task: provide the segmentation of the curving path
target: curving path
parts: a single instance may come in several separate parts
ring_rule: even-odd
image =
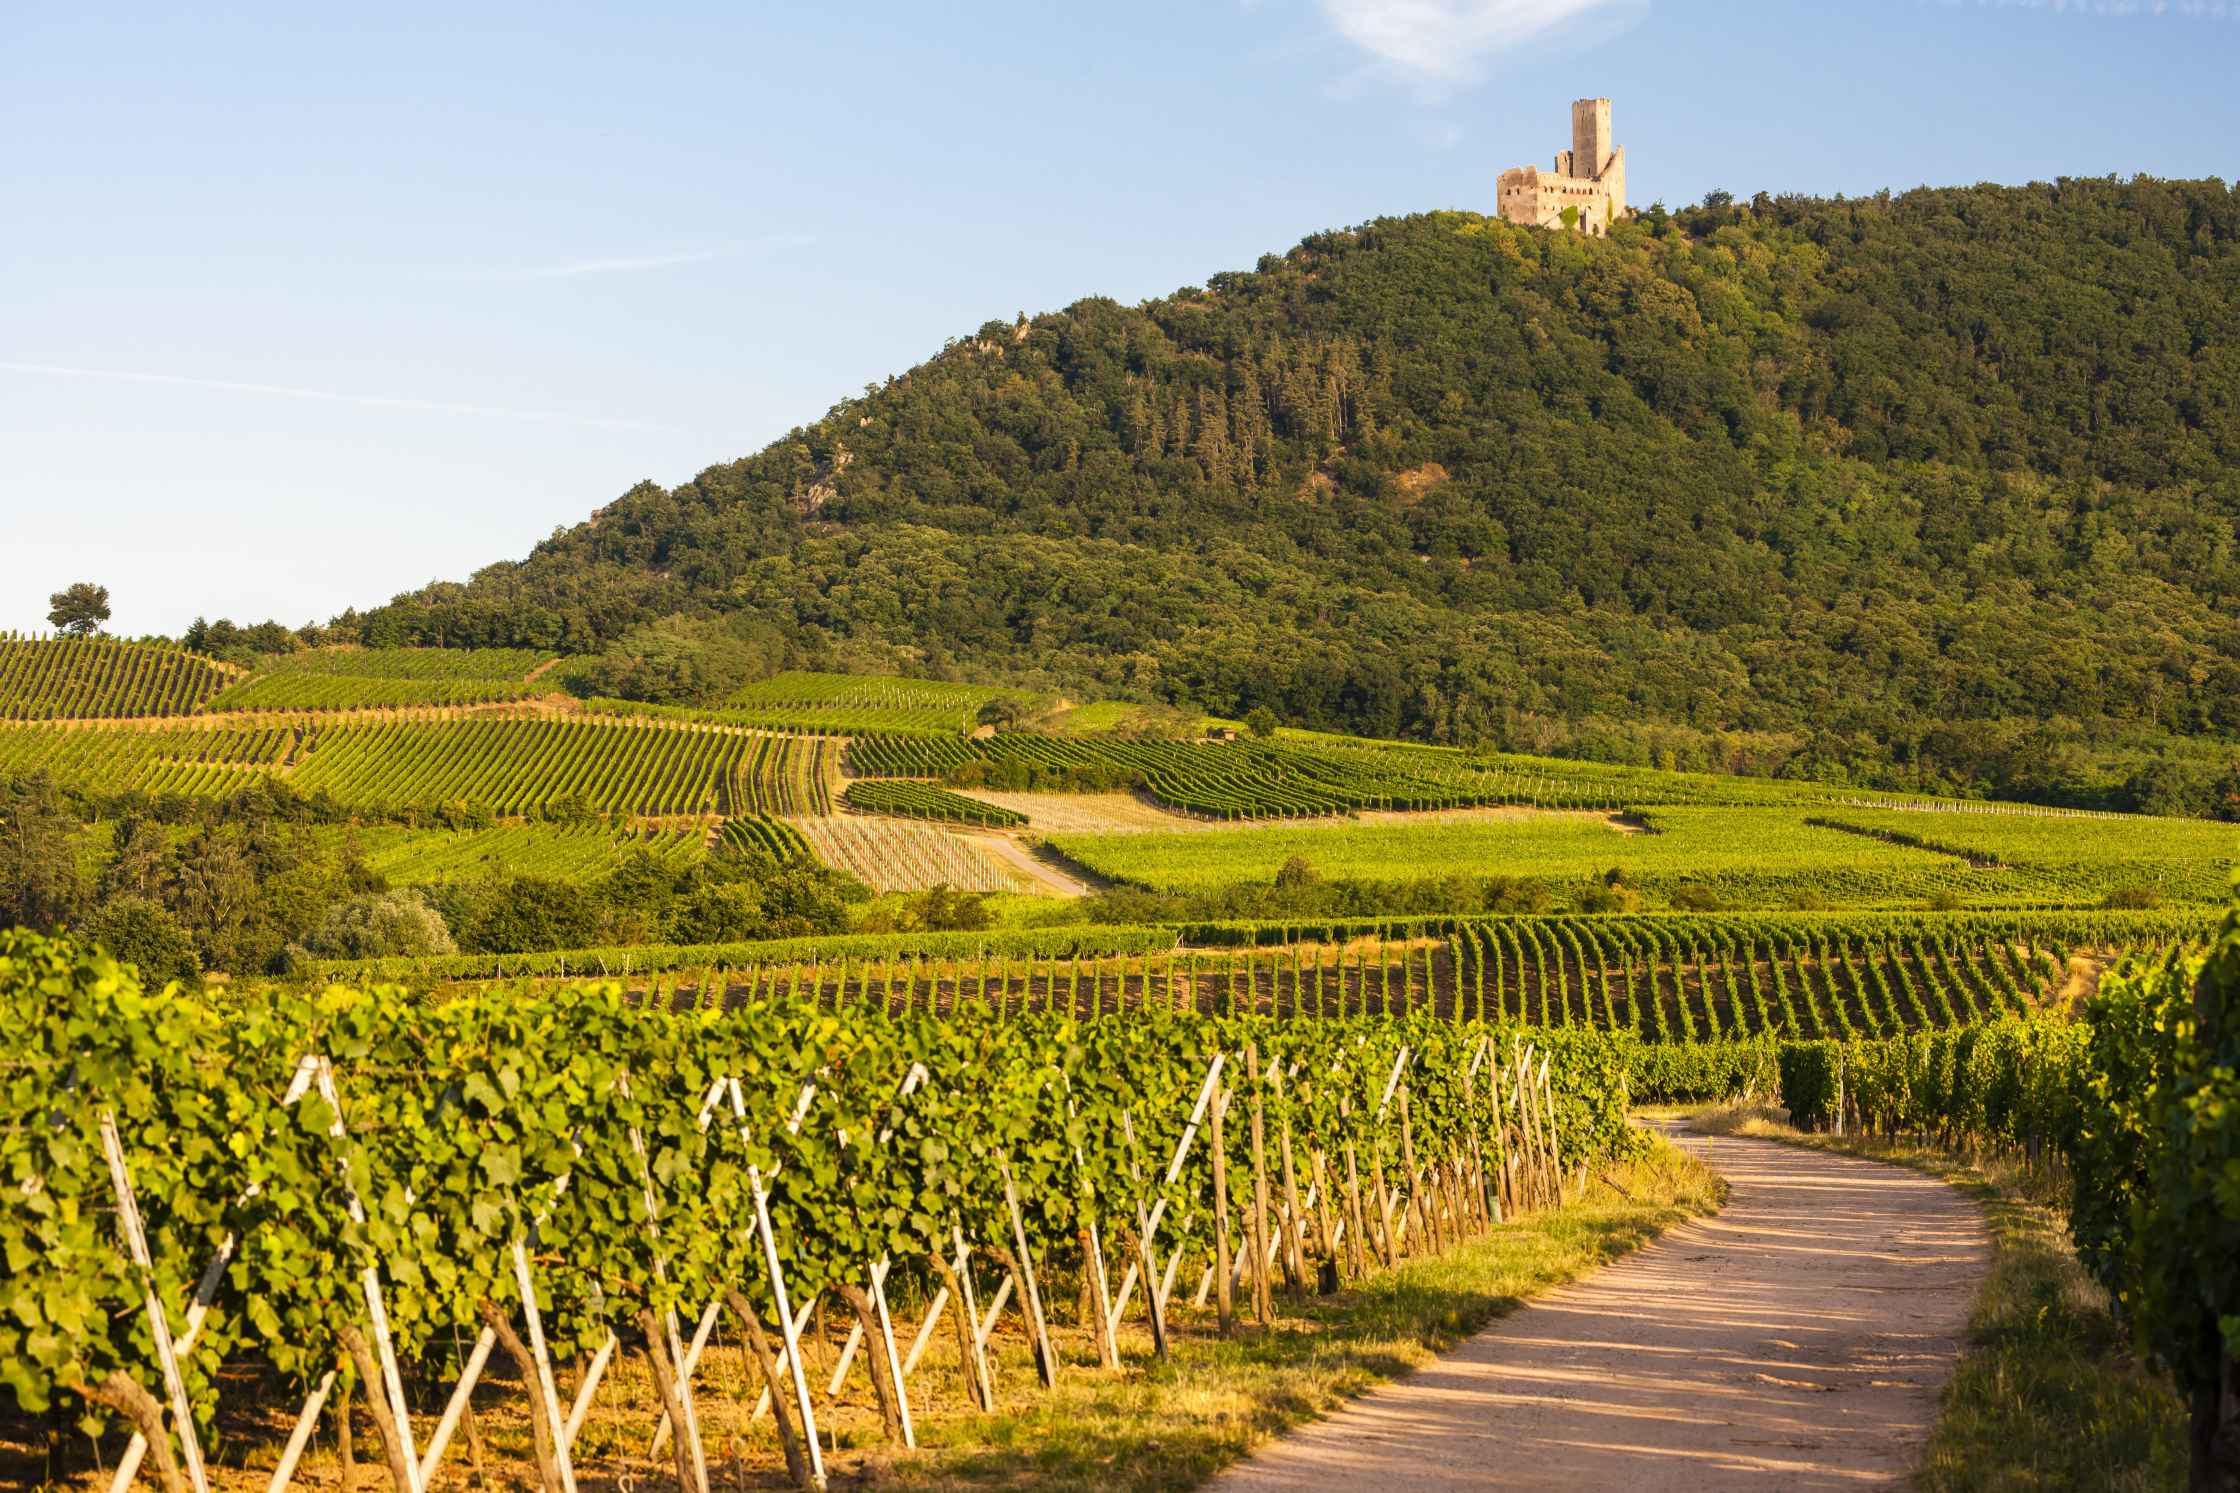
[[[1903,1479],[1935,1416],[1988,1256],[1979,1208],[1945,1183],[1898,1168],[1762,1141],[1718,1139],[1711,1160],[1732,1188],[1720,1215],[1687,1223],[1597,1274],[1537,1298],[1438,1361],[1261,1450],[1208,1485],[1222,1493],[1274,1490],[1606,1488],[1632,1493],[1684,1490],[1854,1488]],[[1704,1139],[1673,1137],[1701,1156]]]

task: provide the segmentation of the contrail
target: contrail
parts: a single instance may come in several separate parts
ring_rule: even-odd
[[[0,361],[0,370],[180,386],[274,395],[338,403],[399,408],[605,428],[667,431],[672,427],[616,419],[392,397],[354,394],[181,376]]]

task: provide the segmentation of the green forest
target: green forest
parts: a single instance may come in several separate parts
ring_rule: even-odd
[[[786,665],[1001,683],[1432,743],[2162,812],[2215,812],[2240,726],[2240,205],[2222,183],[2135,178],[1652,209],[1597,240],[1452,212],[1374,220],[1133,308],[1101,298],[985,326],[757,453],[667,488],[645,481],[526,556],[334,620],[326,640],[552,649],[605,695],[697,701]],[[212,648],[261,630],[197,623]]]

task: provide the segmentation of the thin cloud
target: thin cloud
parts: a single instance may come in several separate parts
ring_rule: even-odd
[[[1374,57],[1377,67],[1436,92],[1470,85],[1484,79],[1486,61],[1494,55],[1583,23],[1604,23],[1615,29],[1631,23],[1647,8],[1647,0],[1321,0],[1323,9],[1340,35]]]
[[[336,403],[419,410],[601,428],[669,431],[672,427],[598,417],[381,396],[363,395],[181,376],[0,361],[0,370],[263,394]]]
[[[527,282],[652,270],[710,262],[761,251],[802,246],[822,241],[823,235],[795,234],[778,236],[749,243],[713,249],[594,260],[554,266],[439,272],[429,278],[459,280]]]
[[[2021,8],[2113,16],[2145,15],[2152,16],[2170,15],[2227,18],[2240,13],[2240,8],[2226,0],[1976,0],[1980,4],[2003,8]],[[1960,0],[1945,0],[1949,4],[1957,4]]]

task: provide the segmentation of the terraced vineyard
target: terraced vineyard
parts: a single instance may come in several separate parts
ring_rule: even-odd
[[[1210,850],[1196,834],[1053,835],[1053,847],[1107,879],[1168,893],[1194,893],[1237,883],[1268,883],[1292,855],[1305,856],[1324,877],[1393,881],[1501,875],[1538,880],[1560,890],[1598,880],[1615,867],[1651,899],[1666,899],[1684,887],[1705,889],[1726,905],[1777,907],[1804,895],[1843,905],[1915,905],[1941,891],[1978,905],[2043,905],[2076,901],[2058,879],[2025,869],[1979,872],[1955,857],[1806,824],[1801,810],[1679,807],[1652,810],[1639,817],[1644,833],[1622,834],[1607,817],[1588,814],[1540,814],[1370,825],[1333,821],[1223,832]]]
[[[156,795],[223,796],[244,785],[249,775],[280,772],[296,734],[285,727],[217,728],[185,725],[145,728],[43,725],[0,725],[0,777],[46,770],[65,787],[94,792],[136,791]]]
[[[525,873],[573,881],[592,880],[642,848],[666,860],[681,863],[702,855],[706,836],[695,828],[674,832],[618,832],[530,823],[475,831],[415,830],[374,827],[358,831],[368,864],[397,886],[437,880],[477,879],[500,872]]]
[[[648,816],[704,815],[719,812],[740,763],[761,739],[736,733],[612,720],[472,718],[441,721],[393,721],[327,727],[316,734],[304,759],[290,774],[291,785],[306,793],[327,792],[343,804],[382,814],[402,805],[466,801],[484,805],[503,817],[570,804],[600,813]]]
[[[103,638],[36,639],[0,637],[0,720],[43,720],[190,715],[224,687],[231,676],[207,659],[171,645],[134,643]]]
[[[918,782],[867,780],[850,784],[844,796],[851,807],[869,813],[989,826],[1025,825],[1029,816]]]
[[[971,730],[981,707],[989,700],[1006,695],[1024,698],[1020,691],[917,680],[785,671],[729,695],[721,711],[700,713],[705,717],[762,729],[786,729],[838,734],[871,731],[954,738]]]
[[[2225,897],[2240,859],[2240,825],[2131,816],[2051,817],[1956,812],[1945,810],[1831,808],[1811,816],[1809,823],[1931,849],[1975,863],[2019,868],[2075,898],[2097,898],[2116,888],[2149,889],[2168,901],[2216,903]]]
[[[729,792],[733,812],[792,816],[829,815],[832,811],[828,782],[830,766],[840,758],[840,744],[820,737],[782,734],[754,736],[735,767]]]
[[[849,756],[856,771],[869,776],[908,778],[945,777],[964,761],[975,759],[1061,772],[1089,766],[1142,772],[1151,796],[1173,809],[1219,820],[1319,817],[1364,808],[1417,810],[1472,806],[1501,801],[1497,789],[1476,783],[1444,783],[1409,771],[1374,753],[1338,753],[1263,743],[1083,741],[1023,733],[1008,733],[977,741],[922,741],[892,738],[858,739]]]
[[[271,657],[257,675],[228,689],[210,703],[215,710],[338,710],[508,702],[526,699],[540,692],[529,677],[554,662],[558,655],[532,650],[390,649],[335,648]]]
[[[973,742],[959,738],[911,737],[871,733],[856,735],[847,746],[847,766],[859,776],[881,778],[941,778],[958,767],[983,758]]]

